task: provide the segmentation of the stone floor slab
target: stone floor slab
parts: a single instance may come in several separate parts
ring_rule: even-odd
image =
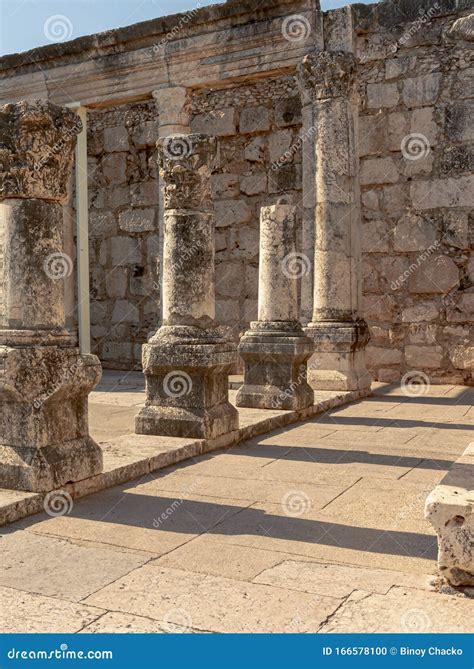
[[[207,531],[230,516],[246,508],[246,503],[234,500],[215,498],[211,501],[188,494],[179,499],[171,495],[158,495],[139,493],[122,486],[76,502],[71,513],[61,517],[51,518],[44,514],[19,522],[29,532],[39,533],[84,540],[148,552],[157,555],[161,555]]]
[[[99,617],[103,613],[102,609],[80,603],[71,602],[56,598],[27,593],[20,590],[0,586],[0,629],[4,634],[15,633],[76,633]]]
[[[125,634],[130,633],[149,634],[166,633],[162,626],[156,621],[140,616],[135,616],[112,611],[105,614],[85,627],[79,632],[82,634]],[[184,627],[182,631],[186,631]]]
[[[472,601],[466,598],[395,587],[387,595],[373,594],[368,595],[361,592],[354,593],[320,629],[320,633],[413,633],[417,634],[430,633],[472,633],[474,629],[472,613]]]
[[[432,576],[406,573],[389,570],[361,568],[335,564],[288,560],[264,571],[254,578],[254,582],[297,590],[304,592],[337,597],[347,597],[356,589],[386,595],[393,585],[402,585],[424,589],[428,588]]]
[[[242,479],[223,476],[195,476],[190,481],[190,476],[182,475],[179,471],[158,476],[154,480],[138,485],[136,489],[137,494],[173,496],[179,497],[191,489],[194,494],[204,497],[224,499],[231,490],[233,500],[242,500],[250,503],[263,502],[281,503],[288,492],[288,484],[284,482],[248,478]],[[347,487],[343,485],[317,485],[303,484],[299,487],[310,500],[312,508],[320,510],[345,491]]]
[[[224,633],[241,633],[259,631],[263,633],[274,632],[282,633],[291,631],[316,632],[323,622],[340,604],[340,599],[294,592],[286,589],[191,573],[185,571],[154,566],[144,566],[85,600],[90,605],[109,608],[134,615],[144,615],[158,621],[183,625],[184,619],[191,628]]]
[[[150,566],[168,567],[187,571],[240,580],[251,580],[263,571],[278,564],[291,556],[282,553],[240,546],[221,542],[218,537],[206,534],[197,538],[159,558],[150,562]]]
[[[102,547],[81,545],[62,538],[46,536],[23,531],[16,531],[3,538],[1,543],[0,586],[16,588],[32,593],[74,601],[79,601],[99,589],[145,563],[150,558],[128,552]]]
[[[352,526],[356,524],[366,527],[383,528],[387,531],[404,532],[417,532],[423,534],[433,534],[430,524],[424,519],[424,507],[426,499],[431,491],[429,486],[412,483],[403,480],[379,480],[375,481],[368,478],[364,478],[325,507],[325,515]]]
[[[336,517],[313,511],[298,490],[292,490],[294,511],[299,508],[299,517],[291,517],[282,512],[281,505],[265,504],[256,504],[213,528],[211,534],[226,543],[308,557],[321,561],[336,562],[375,568],[400,570],[406,572],[412,571],[425,574],[434,571],[437,548],[436,540],[431,531],[426,533],[399,531],[387,531],[382,523],[377,527],[366,527],[361,524],[345,524]]]

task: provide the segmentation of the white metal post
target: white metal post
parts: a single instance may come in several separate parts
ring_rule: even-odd
[[[87,151],[87,108],[78,103],[67,104],[80,116],[83,126],[82,131],[78,136],[76,151],[75,178],[76,192],[76,243],[77,265],[77,301],[79,345],[82,354],[90,353],[91,349],[90,326],[90,299],[89,284],[88,205]]]

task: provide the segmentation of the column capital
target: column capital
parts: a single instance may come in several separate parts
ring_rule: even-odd
[[[211,176],[214,169],[217,150],[217,142],[215,137],[203,134],[175,134],[158,140],[157,144],[160,170],[164,192],[164,210],[173,210],[194,209],[202,211],[207,210],[212,206],[211,185]]]
[[[306,55],[297,70],[297,77],[304,104],[314,100],[343,97],[351,97],[356,91],[356,60],[353,54],[340,51],[334,52],[323,51]]]
[[[176,108],[182,108],[185,104],[187,100],[188,90],[186,87],[176,86],[168,86],[153,90],[152,95],[158,105],[168,106],[166,107],[172,106]]]
[[[155,101],[158,114],[160,138],[175,132],[185,132],[189,131],[190,115],[188,107],[189,97],[189,91],[187,88],[178,86],[170,86],[153,90],[152,94]]]
[[[82,124],[78,115],[70,109],[52,104],[48,101],[39,100],[34,102],[23,101],[0,106],[0,200],[8,198],[31,198],[59,202],[64,202],[67,198],[67,188],[77,135],[82,130]]]

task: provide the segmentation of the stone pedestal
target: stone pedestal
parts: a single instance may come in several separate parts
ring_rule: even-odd
[[[143,349],[143,365],[147,383],[147,396],[146,405],[136,418],[136,433],[210,439],[235,430],[238,426],[238,413],[228,400],[228,375],[237,358],[236,346],[220,337],[215,326],[214,214],[210,186],[210,180],[216,153],[216,139],[204,135],[194,134],[161,138],[158,143],[161,182],[163,186],[164,221],[163,272],[163,325]]]
[[[298,320],[297,272],[294,265],[298,263],[296,247],[295,208],[284,203],[261,209],[259,279],[259,320],[254,322],[242,338],[239,347],[239,352],[245,363],[244,384],[237,395],[237,405],[243,407],[297,410],[312,405],[315,396],[307,381],[307,361],[313,352],[313,341],[306,337]]]
[[[342,52],[322,52],[306,56],[298,71],[303,107],[305,150],[313,155],[312,161],[308,161],[304,176],[305,208],[311,203],[315,221],[313,317],[305,332],[314,340],[315,352],[310,364],[309,382],[314,389],[333,390],[359,390],[369,388],[371,381],[365,365],[365,348],[368,341],[368,329],[360,314],[362,295],[361,262],[361,232],[358,139],[358,105],[354,55]]]
[[[0,176],[0,226],[2,230],[2,293],[0,303],[0,487],[39,492],[50,491],[72,481],[77,481],[102,472],[102,451],[89,436],[87,397],[101,377],[101,366],[96,356],[79,354],[76,334],[65,329],[64,279],[72,273],[72,259],[63,252],[63,219],[62,204],[66,199],[74,146],[81,124],[75,112],[39,100],[33,103],[24,102],[0,106],[0,145],[3,160]]]

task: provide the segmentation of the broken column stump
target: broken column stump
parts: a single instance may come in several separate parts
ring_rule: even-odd
[[[63,204],[67,197],[67,184],[70,174],[76,137],[82,127],[79,117],[70,110],[42,101],[6,104],[0,108],[0,217],[3,253],[0,337],[0,487],[37,492],[50,491],[67,483],[90,477],[102,472],[102,451],[88,434],[88,394],[101,378],[101,364],[95,355],[80,355],[76,334],[65,329],[64,279],[72,272],[72,261],[63,251]]]
[[[463,455],[456,462],[441,482],[430,494],[425,504],[425,516],[434,528],[438,536],[438,560],[439,574],[448,581],[451,585],[459,587],[474,587],[474,443],[471,443]]]
[[[292,271],[292,263],[297,262],[296,246],[295,207],[284,204],[261,208],[258,314],[259,320],[254,322],[242,338],[239,347],[239,352],[245,363],[244,384],[237,395],[237,406],[257,408],[298,410],[313,404],[315,394],[307,382],[307,362],[314,350],[313,342],[304,333],[298,318],[297,278]]]
[[[215,322],[215,271],[214,267],[215,229],[214,209],[211,194],[211,177],[216,154],[216,138],[201,134],[174,135],[158,141],[161,183],[164,190],[163,293],[163,325],[143,348],[143,366],[146,379],[146,405],[136,417],[136,432],[140,434],[211,439],[236,430],[238,426],[238,412],[228,401],[228,376],[237,359],[237,347],[218,333]]]

